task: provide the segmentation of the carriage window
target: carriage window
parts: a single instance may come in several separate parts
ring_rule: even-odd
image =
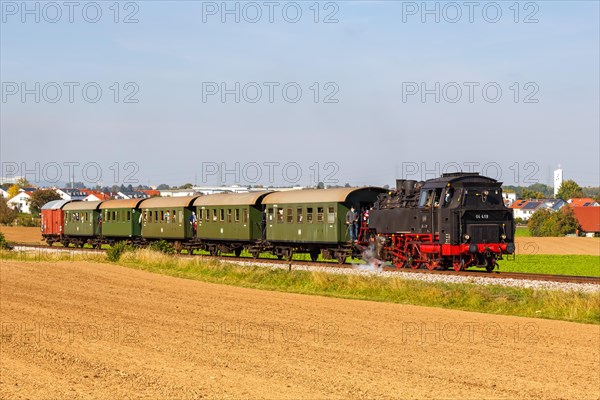
[[[283,223],[283,214],[284,210],[282,209],[277,209],[277,222],[279,223]]]
[[[147,222],[147,211],[143,211],[143,222]]]
[[[324,220],[324,208],[322,207],[318,207],[317,210],[317,222],[323,222]]]
[[[220,209],[219,211],[220,215],[220,218],[219,218],[222,223],[225,219],[225,211],[224,209]]]
[[[198,220],[201,221],[203,219],[204,211],[203,209],[199,209],[198,212]]]
[[[217,222],[217,210],[215,209],[212,210],[213,214],[213,222]]]
[[[332,206],[328,207],[327,222],[330,224],[334,223],[336,218],[336,215],[334,207],[330,207]]]
[[[303,209],[300,207],[298,207],[297,210],[297,223],[302,223],[303,221]]]
[[[271,222],[273,221],[273,208],[268,208],[268,212],[267,217],[268,221]]]
[[[310,207],[308,208],[307,209],[307,223],[312,223],[313,221],[313,209],[314,208]]]
[[[232,209],[227,209],[227,223],[231,223],[232,221]]]
[[[172,222],[175,223],[176,223],[177,218],[176,217],[176,211],[174,210],[172,210],[171,219],[172,217]]]
[[[161,210],[160,213],[160,222],[164,222],[164,211]]]
[[[286,211],[286,222],[288,223],[292,223],[293,221],[293,209],[291,208],[287,208]]]
[[[245,225],[248,221],[248,209],[244,208],[243,211],[243,222]]]
[[[236,208],[234,211],[235,212],[234,215],[235,222],[238,223],[240,219],[240,214],[239,212],[240,210]]]

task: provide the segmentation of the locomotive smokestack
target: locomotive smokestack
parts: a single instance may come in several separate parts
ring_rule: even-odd
[[[404,179],[396,179],[396,190],[399,192],[403,190],[404,188],[404,184],[406,180]]]
[[[410,193],[410,192],[414,191],[417,181],[415,180],[406,180],[404,183],[404,189],[406,193]]]

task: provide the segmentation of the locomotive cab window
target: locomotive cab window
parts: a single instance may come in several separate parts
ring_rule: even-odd
[[[428,195],[429,192],[425,191],[422,191],[421,194],[419,202],[419,207],[425,207],[427,201]]]

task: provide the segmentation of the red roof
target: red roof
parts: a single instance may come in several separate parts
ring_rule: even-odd
[[[515,200],[510,207],[511,208],[515,209],[518,208],[522,208],[522,206],[528,201],[524,200]]]
[[[594,199],[590,198],[572,198],[574,199],[570,199],[570,202],[571,206],[576,207],[589,206],[595,204],[596,202]]]
[[[87,190],[86,193],[89,197],[89,195],[93,195],[102,201],[107,200],[108,200],[112,197],[110,195],[102,192]]]
[[[578,221],[581,226],[581,230],[585,232],[600,232],[600,207],[572,207],[574,211],[576,217]]]
[[[144,193],[151,197],[158,196],[160,196],[160,191],[158,190],[151,190],[147,189],[149,190],[138,190],[136,191]]]

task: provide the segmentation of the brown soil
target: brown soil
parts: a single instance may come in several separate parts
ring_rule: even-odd
[[[593,255],[600,256],[600,239],[596,238],[578,237],[517,237],[515,241],[517,253],[521,254],[574,255]]]
[[[422,307],[289,294],[230,287],[168,277],[113,265],[84,262],[33,263],[3,262],[0,266],[0,311],[2,326],[0,357],[0,398],[334,398],[600,398],[600,326],[492,315]]]
[[[0,226],[0,230],[5,236],[6,240],[10,242],[27,243],[38,244],[42,243],[42,237],[40,227],[26,227]]]

